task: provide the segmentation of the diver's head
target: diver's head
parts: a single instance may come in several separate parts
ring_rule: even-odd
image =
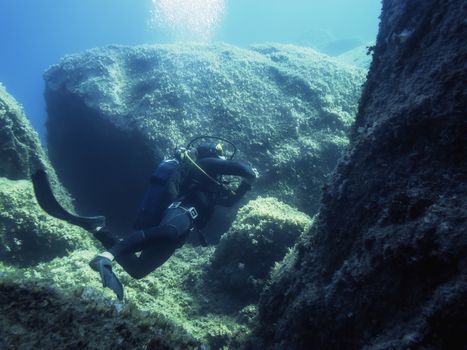
[[[214,158],[219,158],[224,159],[223,154],[223,147],[221,143],[213,143],[207,142],[197,146],[197,158],[200,159],[209,157]]]

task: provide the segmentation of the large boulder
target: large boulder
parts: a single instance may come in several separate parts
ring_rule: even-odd
[[[385,0],[372,64],[362,97],[349,149],[324,192],[320,213],[308,239],[298,245],[262,297],[259,307],[259,324],[256,334],[263,342],[254,342],[253,349],[466,349],[467,299],[467,88],[466,1],[409,0],[399,1]]]
[[[309,49],[280,45],[264,45],[243,49],[227,45],[176,44],[132,47],[113,46],[64,57],[60,63],[51,67],[45,74],[48,117],[48,147],[50,156],[62,180],[83,207],[106,215],[113,226],[128,227],[135,214],[148,177],[159,160],[172,153],[175,146],[185,144],[194,136],[209,134],[223,136],[235,142],[241,151],[239,157],[251,161],[262,174],[255,188],[258,193],[272,195],[309,213],[316,212],[322,181],[335,165],[340,152],[347,143],[347,133],[354,117],[362,83],[365,77],[364,71],[341,63]]]
[[[236,219],[229,230],[222,236],[213,256],[208,276],[210,280],[209,284],[246,302],[256,302],[275,263],[283,259],[289,249],[296,241],[299,236],[308,230],[312,222],[310,217],[283,203],[274,198],[264,198],[260,197],[249,202],[239,210]]]

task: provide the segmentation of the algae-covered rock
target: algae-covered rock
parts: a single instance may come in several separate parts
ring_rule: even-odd
[[[40,168],[46,170],[55,193],[65,207],[71,210],[72,206],[71,201],[68,195],[58,181],[54,170],[51,166],[48,158],[41,146],[37,132],[33,129],[25,115],[22,108],[18,103],[6,90],[4,86],[0,82],[0,177],[4,177],[15,180],[20,179],[29,179],[30,175]]]
[[[15,179],[23,179],[28,177],[32,172],[38,168],[43,168],[48,166],[45,154],[40,145],[39,139],[37,134],[30,125],[25,116],[21,106],[16,102],[12,96],[8,94],[5,88],[0,83],[0,176]]]
[[[215,294],[209,285],[204,284],[204,269],[213,253],[214,247],[194,247],[187,245],[177,251],[165,264],[143,279],[137,280],[133,279],[116,264],[113,269],[125,287],[125,298],[123,302],[117,301],[112,291],[103,288],[98,274],[87,265],[97,252],[95,248],[88,250],[75,250],[66,256],[57,258],[30,268],[15,269],[11,267],[4,270],[0,261],[0,284],[14,281],[18,284],[31,284],[37,286],[37,291],[45,292],[50,289],[59,293],[65,304],[73,310],[87,304],[95,313],[96,323],[89,322],[96,327],[95,332],[104,332],[109,327],[119,322],[122,318],[140,327],[149,328],[159,334],[167,335],[167,342],[177,348],[178,340],[182,335],[198,342],[218,348],[237,342],[239,338],[249,333],[249,325],[226,312],[230,306],[228,300],[221,294]],[[19,317],[23,311],[12,309],[5,305],[5,301],[0,298],[0,311],[4,308],[11,325],[16,324],[12,321]],[[31,325],[29,329],[31,342],[40,342],[43,328]],[[97,321],[102,318],[107,319],[112,314],[114,319],[109,325],[104,325]],[[92,333],[87,325],[83,325],[85,334]],[[58,310],[50,316],[58,317],[62,311]],[[77,340],[85,341],[83,336],[75,334]],[[21,344],[20,339],[13,338],[13,344]],[[31,312],[30,318],[42,317]],[[153,327],[164,326],[156,332]],[[75,316],[81,319],[81,311]],[[57,334],[62,334],[60,329],[56,329]],[[71,331],[65,326],[66,332]],[[0,322],[3,316],[0,312]],[[171,325],[168,331],[166,325]]]
[[[89,233],[79,228],[48,216],[38,205],[35,198],[31,182],[24,180],[15,181],[0,177],[0,260],[17,265],[28,266],[34,265],[41,261],[46,261],[59,256],[64,256],[70,251],[77,248],[87,248],[94,246]]]
[[[61,202],[67,206],[69,202],[54,176],[37,138],[18,106],[10,96],[6,95],[0,121],[0,129],[8,132],[2,135],[3,155],[0,180],[0,349],[21,348],[162,349],[202,349],[201,343],[220,348],[236,343],[241,336],[248,334],[250,327],[225,312],[224,308],[229,302],[219,302],[223,296],[215,296],[204,283],[203,272],[214,249],[188,246],[180,250],[163,266],[142,280],[134,280],[117,265],[113,268],[125,286],[126,298],[124,303],[116,302],[113,293],[108,289],[103,289],[99,275],[88,266],[89,262],[98,252],[90,233],[49,216],[37,205],[29,175],[38,167],[46,168]]]
[[[253,339],[250,349],[467,349],[467,297],[467,87],[466,2],[461,0],[442,2],[435,0],[384,0],[380,29],[369,74],[362,96],[349,148],[324,190],[320,212],[311,232],[285,261],[285,267],[277,269],[269,286],[262,294],[258,309],[258,338]]]
[[[130,225],[149,177],[158,160],[172,153],[176,146],[186,144],[192,137],[206,134],[222,136],[234,141],[240,150],[239,157],[251,162],[257,167],[261,175],[254,189],[258,193],[272,195],[309,213],[314,213],[318,204],[321,184],[335,164],[340,152],[347,143],[347,132],[354,118],[361,87],[365,77],[365,71],[341,63],[310,49],[284,45],[260,45],[245,49],[227,45],[184,44],[129,47],[115,46],[90,50],[83,53],[64,57],[59,64],[52,66],[45,74],[48,117],[48,146],[51,159],[64,182],[82,206],[108,216],[111,223]]]
[[[0,231],[0,260],[9,263],[24,266],[29,266],[64,255],[71,250],[78,248],[90,248],[93,244],[88,233],[76,227],[50,217],[37,204],[29,177],[38,169],[44,169],[47,173],[55,193],[62,205],[68,209],[72,209],[71,199],[58,181],[46,155],[41,146],[37,133],[33,130],[20,105],[6,91],[0,83]]]
[[[211,264],[209,277],[212,284],[243,299],[249,300],[257,298],[274,264],[284,257],[287,251],[301,234],[307,231],[312,221],[307,215],[300,212],[274,198],[260,198],[249,202],[239,210],[237,217],[229,231],[223,235],[215,251]]]
[[[200,344],[173,323],[160,318],[149,317],[143,313],[130,309],[109,308],[109,306],[97,301],[64,294],[52,288],[32,282],[20,283],[13,281],[0,281],[0,348],[5,349],[118,349],[189,350],[194,349]]]

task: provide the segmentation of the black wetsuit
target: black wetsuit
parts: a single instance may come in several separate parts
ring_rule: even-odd
[[[117,262],[134,278],[142,278],[164,263],[174,252],[178,248],[184,244],[190,231],[194,228],[200,229],[205,226],[212,214],[215,205],[231,206],[239,200],[251,187],[248,183],[242,182],[235,192],[227,191],[210,179],[198,169],[192,167],[179,189],[179,195],[176,201],[181,203],[179,207],[166,209],[160,224],[155,227],[136,231],[110,248],[109,252],[113,254]],[[255,179],[255,173],[251,167],[241,162],[216,158],[204,158],[198,161],[198,165],[215,180],[222,175],[229,175],[240,176],[247,179]],[[194,220],[187,209],[195,207],[198,215]],[[139,257],[134,253],[141,251]]]

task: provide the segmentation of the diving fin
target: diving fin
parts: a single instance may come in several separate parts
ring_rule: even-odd
[[[112,270],[111,262],[108,258],[98,255],[89,263],[90,267],[95,271],[99,272],[104,289],[106,287],[112,290],[116,295],[119,300],[123,300],[124,293],[123,286],[117,277]]]
[[[71,224],[79,226],[91,232],[99,231],[101,228],[105,226],[105,217],[101,216],[89,217],[79,216],[71,213],[61,206],[54,195],[47,175],[44,170],[40,169],[31,176],[35,194],[37,200],[42,209],[50,215],[56,218],[66,221]]]

